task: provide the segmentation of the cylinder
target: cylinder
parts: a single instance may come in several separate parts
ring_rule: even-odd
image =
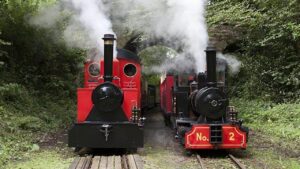
[[[205,50],[206,54],[207,70],[207,82],[208,86],[211,86],[216,87],[216,49],[213,47],[210,46]]]
[[[103,39],[104,41],[104,81],[109,81],[111,82],[113,78],[113,62],[114,40],[116,40],[113,34],[105,34]]]

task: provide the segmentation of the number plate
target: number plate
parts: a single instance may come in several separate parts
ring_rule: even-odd
[[[222,127],[222,131],[223,143],[221,144],[215,144],[217,145],[210,144],[210,129],[209,125],[195,125],[191,128],[193,129],[187,133],[186,132],[185,138],[186,142],[185,144],[185,148],[190,149],[212,149],[217,148],[221,149],[234,148],[246,148],[246,133],[240,130],[238,126],[232,125],[223,125]]]

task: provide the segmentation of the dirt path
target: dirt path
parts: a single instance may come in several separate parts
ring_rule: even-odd
[[[173,132],[170,128],[165,126],[162,114],[157,108],[151,110],[146,113],[145,134],[145,144],[144,149],[140,150],[139,151],[143,158],[145,162],[145,169],[158,169],[156,168],[165,169],[183,169],[185,168],[198,169],[198,166],[196,158],[187,157],[184,153],[185,153],[184,149],[179,145],[174,136]]]

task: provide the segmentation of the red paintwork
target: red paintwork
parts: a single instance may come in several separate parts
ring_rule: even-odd
[[[160,85],[160,99],[161,109],[168,115],[173,112],[172,107],[172,90],[174,83],[174,77],[171,75],[167,75],[163,80]]]
[[[214,148],[223,149],[227,149],[240,148],[245,149],[247,145],[246,144],[246,133],[240,130],[238,126],[234,125],[225,124],[222,126],[223,138],[223,143],[218,145],[216,147],[209,143],[210,134],[210,130],[209,125],[205,124],[200,124],[198,125],[194,125],[190,131],[186,133],[185,138],[186,142],[185,143],[185,148],[188,149],[216,149]]]
[[[91,95],[92,95],[93,88],[80,88],[78,89],[77,90],[77,112],[78,110],[77,117],[77,121],[80,122],[84,122],[93,106],[91,99]]]
[[[124,94],[124,101],[122,107],[127,117],[129,121],[132,114],[132,109],[134,106],[140,109],[141,101],[141,68],[140,64],[134,61],[125,59],[114,59],[113,64],[113,82],[116,86],[120,87]],[[102,59],[99,61],[87,61],[84,66],[84,88],[77,88],[77,122],[80,123],[84,122],[89,114],[93,106],[91,98],[92,90],[100,84],[104,82],[103,76],[104,74],[104,60]],[[134,64],[138,70],[135,76],[129,77],[124,74],[123,69],[125,65],[130,64],[128,63]],[[88,66],[95,62],[100,64],[100,75],[96,77],[92,77],[88,72]]]

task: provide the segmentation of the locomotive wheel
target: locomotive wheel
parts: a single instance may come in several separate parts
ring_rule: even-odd
[[[178,136],[179,142],[183,147],[185,144],[185,133],[189,131],[191,129],[189,127],[183,126],[179,126],[178,129]]]

